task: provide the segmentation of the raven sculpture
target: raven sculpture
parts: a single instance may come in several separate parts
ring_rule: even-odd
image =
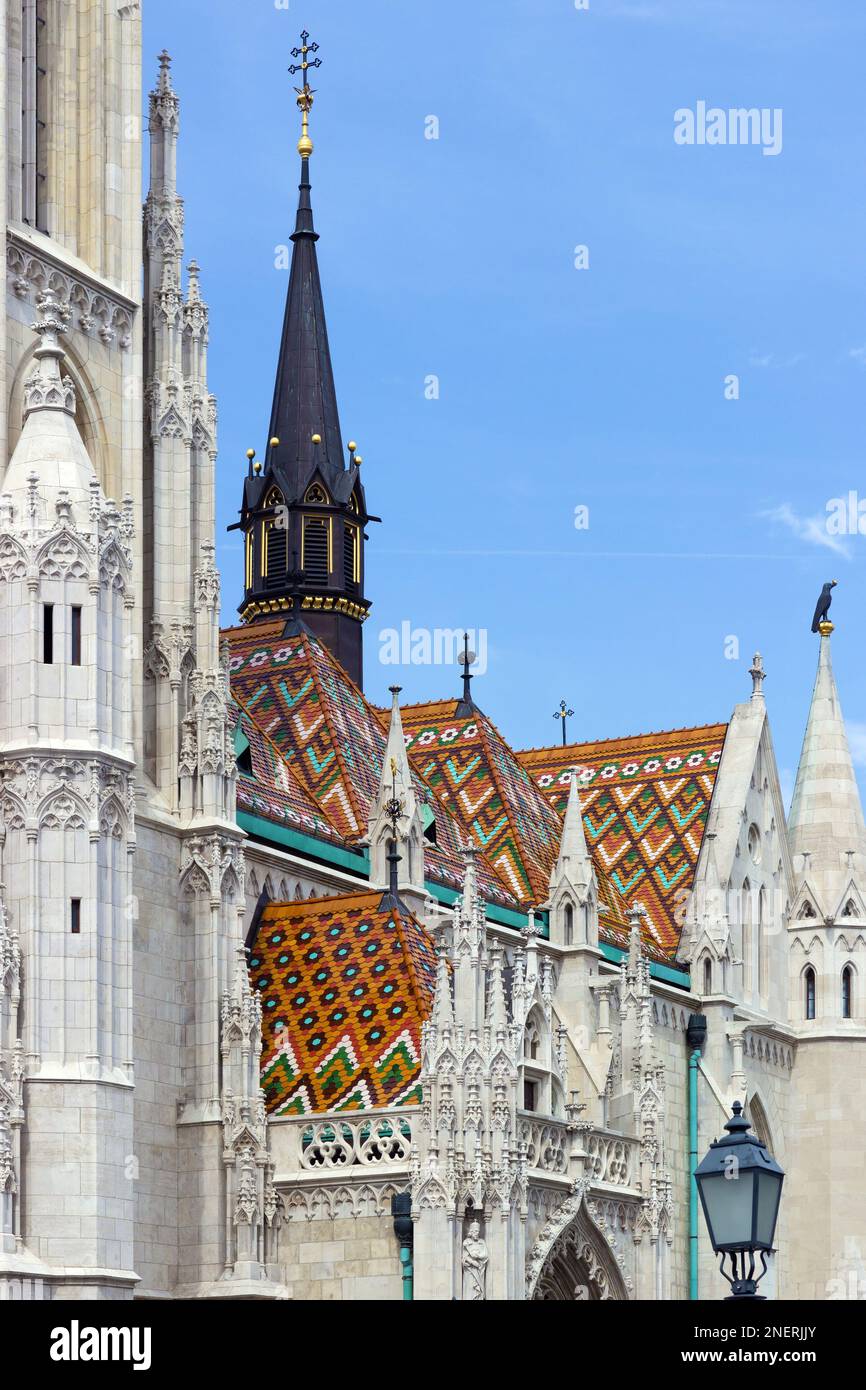
[[[832,590],[838,582],[834,580],[824,584],[817,603],[811,629],[816,634],[819,630],[819,624],[826,619],[832,602]]]

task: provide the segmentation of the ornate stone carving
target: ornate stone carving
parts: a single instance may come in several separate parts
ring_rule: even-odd
[[[104,287],[77,277],[43,251],[37,251],[11,230],[7,239],[7,275],[14,294],[20,299],[36,304],[42,295],[50,291],[61,305],[69,307],[69,326],[89,336],[98,336],[108,347],[115,343],[123,351],[127,351],[132,344],[134,305]]]
[[[486,1297],[486,1280],[489,1252],[487,1245],[481,1235],[481,1226],[476,1220],[469,1224],[468,1234],[463,1241],[461,1262],[462,1270],[462,1295],[464,1301],[483,1301]]]

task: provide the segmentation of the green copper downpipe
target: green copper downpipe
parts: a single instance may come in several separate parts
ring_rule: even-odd
[[[697,1115],[697,1076],[701,1053],[699,1049],[695,1049],[689,1056],[689,1299],[693,1301],[698,1299],[698,1203],[697,1188],[694,1175],[698,1160],[697,1155],[698,1134]]]
[[[413,1223],[411,1217],[411,1193],[402,1193],[392,1195],[392,1214],[395,1234],[399,1243],[402,1272],[403,1301],[412,1301],[414,1276],[413,1259]]]
[[[698,1194],[694,1175],[698,1164],[698,1071],[703,1043],[706,1036],[706,1016],[699,1014],[691,1015],[687,1031],[687,1042],[689,1049],[688,1117],[689,1147],[688,1181],[689,1185],[689,1299],[695,1302],[698,1298]]]

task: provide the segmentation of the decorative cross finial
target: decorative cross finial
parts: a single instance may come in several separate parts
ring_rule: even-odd
[[[309,33],[305,29],[301,34],[301,45],[292,50],[292,57],[301,61],[290,65],[288,70],[291,75],[302,73],[302,87],[295,88],[297,95],[297,103],[302,115],[302,133],[298,145],[298,152],[304,160],[313,154],[313,143],[309,136],[309,114],[313,104],[314,90],[309,86],[308,73],[310,68],[317,68],[321,66],[321,59],[317,57],[311,59],[308,55],[318,53],[319,44],[309,42]]]
[[[763,683],[766,677],[762,658],[759,652],[753,656],[753,663],[749,673],[752,678],[753,684],[752,698],[759,698],[763,696]]]
[[[562,699],[559,709],[554,713],[553,717],[562,721],[562,746],[566,746],[567,738],[566,740],[567,721],[575,715],[573,709],[569,708],[566,701]]]

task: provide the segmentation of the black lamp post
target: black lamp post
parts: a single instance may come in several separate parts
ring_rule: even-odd
[[[735,1101],[732,1119],[725,1124],[727,1136],[712,1143],[709,1151],[695,1171],[695,1179],[713,1249],[720,1257],[720,1270],[732,1289],[729,1299],[763,1299],[757,1292],[757,1286],[767,1267],[766,1254],[772,1251],[784,1173],[742,1116],[742,1105]],[[755,1278],[755,1256],[761,1254],[762,1268]],[[725,1270],[725,1255],[729,1257],[730,1273]]]

